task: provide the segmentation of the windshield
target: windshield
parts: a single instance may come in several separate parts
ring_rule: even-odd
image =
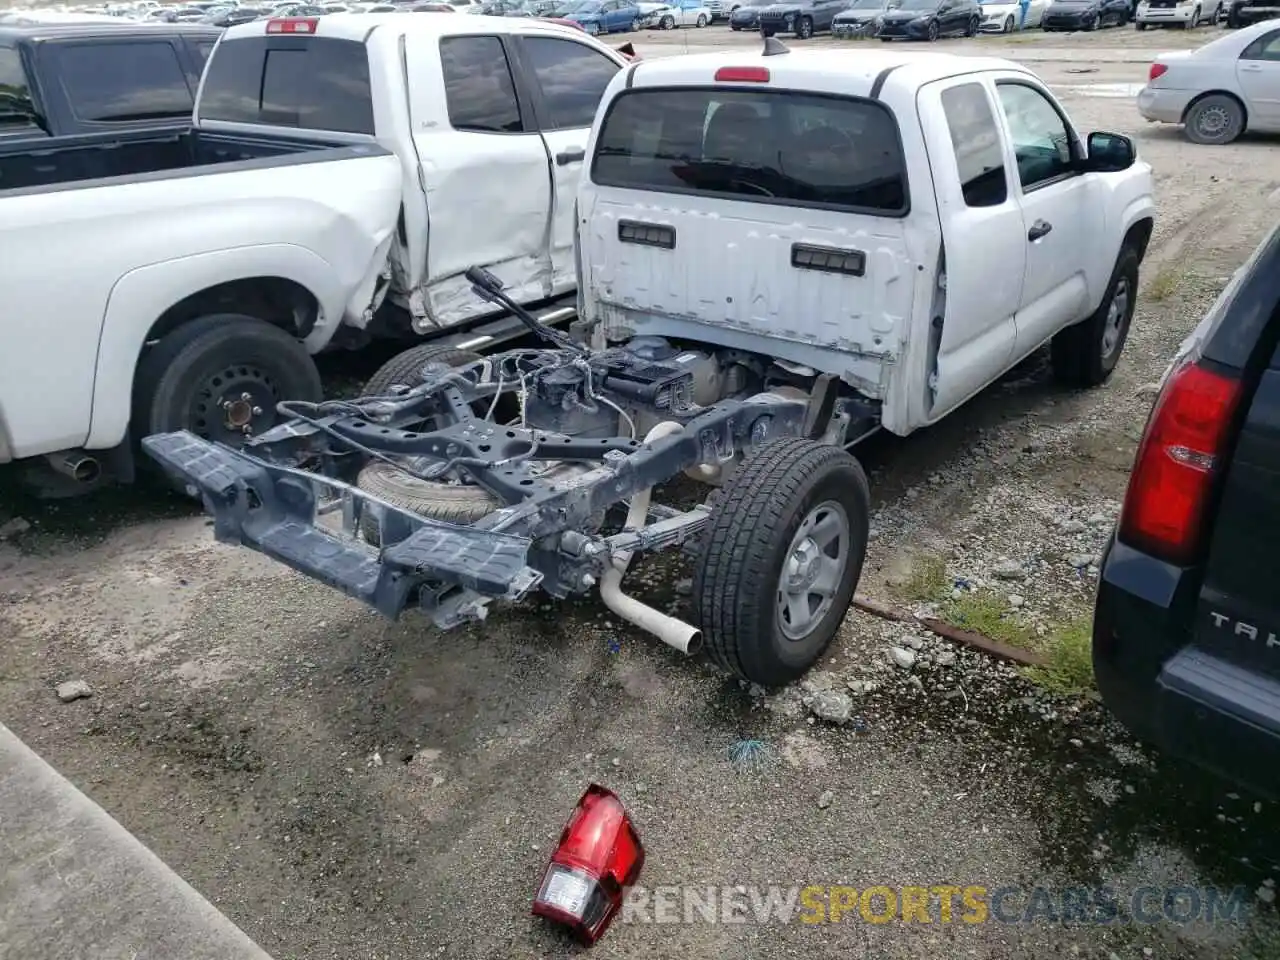
[[[845,8],[848,10],[878,10],[885,6],[883,0],[857,0]]]
[[[598,12],[601,4],[596,0],[583,0],[583,2],[572,3],[560,9],[558,12],[562,14],[572,14],[591,13]]]
[[[937,8],[939,0],[903,0],[899,5],[900,9],[908,11],[918,11],[933,10]]]

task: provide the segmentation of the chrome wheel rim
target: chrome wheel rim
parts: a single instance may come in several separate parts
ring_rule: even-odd
[[[1102,358],[1110,358],[1115,351],[1119,343],[1124,322],[1128,312],[1130,296],[1129,283],[1127,277],[1119,277],[1109,307],[1102,335]]]
[[[787,549],[778,581],[776,607],[779,630],[789,641],[805,640],[823,620],[831,607],[849,561],[851,538],[848,514],[836,501],[824,501],[811,509],[802,521]]]

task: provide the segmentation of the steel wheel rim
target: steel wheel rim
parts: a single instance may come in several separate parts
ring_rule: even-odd
[[[1129,284],[1127,277],[1119,277],[1109,307],[1102,335],[1102,358],[1110,358],[1118,346],[1124,321],[1128,311],[1130,295]]]
[[[278,391],[271,376],[253,364],[232,364],[205,378],[189,407],[189,422],[195,433],[205,439],[228,443],[242,442],[274,424]]]
[[[1201,110],[1197,116],[1196,125],[1201,134],[1210,138],[1221,136],[1230,128],[1231,118],[1228,111],[1225,107],[1214,105]]]
[[[805,640],[828,614],[847,568],[851,551],[851,527],[847,511],[837,501],[827,500],[813,507],[801,522],[786,551],[778,580],[775,607],[778,626],[785,639],[796,642]]]

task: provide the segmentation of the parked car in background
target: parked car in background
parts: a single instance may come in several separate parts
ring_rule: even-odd
[[[671,3],[664,4],[650,11],[645,11],[642,6],[640,11],[644,14],[643,27],[668,30],[680,27],[706,27],[711,21],[711,13],[701,0],[675,0]]]
[[[1194,50],[1163,52],[1156,57],[1149,70],[1149,80],[1136,97],[1138,112],[1149,121],[1183,124],[1186,137],[1195,143],[1219,145],[1231,142],[1247,130],[1264,133],[1280,133],[1280,21],[1265,21],[1224,35]]]
[[[636,4],[627,0],[582,0],[582,2],[559,12],[559,17],[577,22],[588,34],[596,35],[635,30],[641,17],[641,12]]]
[[[1203,23],[1216,25],[1224,15],[1223,0],[1139,0],[1134,15],[1135,29],[1143,30],[1152,25],[1175,25],[1183,29],[1192,29]]]
[[[761,10],[772,4],[775,0],[741,0],[741,4],[734,8],[729,17],[729,24],[732,31],[740,31],[746,29],[754,30],[759,28],[759,18]]]
[[[267,8],[245,7],[236,7],[229,10],[206,17],[202,22],[223,28],[239,25],[268,17],[271,11]]]
[[[742,5],[743,0],[707,0],[707,7],[711,13],[712,17],[712,22],[729,19],[733,11]]]
[[[1042,29],[1046,31],[1090,31],[1110,25],[1122,26],[1128,23],[1131,16],[1130,0],[1052,0],[1042,19]]]
[[[788,0],[781,2],[776,1],[760,10],[759,27],[765,36],[791,33],[799,39],[807,39],[817,33],[830,32],[835,16],[847,6],[849,0]]]
[[[1032,29],[1040,27],[1051,0],[1030,0],[1025,5],[1016,0],[979,0],[983,19],[980,28],[981,32],[1002,33],[1011,33],[1021,29]]]
[[[408,12],[425,12],[456,13],[455,9],[447,3],[439,2],[425,2],[423,3],[413,3],[405,5]]]
[[[1165,376],[1137,451],[1117,529],[1104,552],[1093,624],[1093,668],[1103,701],[1134,734],[1171,753],[1272,797],[1280,796],[1280,604],[1275,570],[1268,561],[1280,532],[1280,248],[1280,227],[1259,245],[1181,347]]]
[[[1280,7],[1275,0],[1227,0],[1224,9],[1224,15],[1227,27],[1233,29],[1244,27],[1260,21],[1280,17]]]
[[[882,15],[888,10],[896,7],[900,0],[853,0],[852,4],[836,15],[832,25],[832,35],[838,37],[873,36],[878,28]]]
[[[222,32],[216,28],[173,24],[116,22],[112,23],[56,24],[19,27],[0,26],[0,142],[165,128],[190,126],[195,95],[206,60]]]
[[[900,6],[883,14],[877,35],[886,42],[896,39],[906,39],[934,41],[943,36],[974,36],[978,33],[981,22],[981,9],[976,0],[901,0]]]

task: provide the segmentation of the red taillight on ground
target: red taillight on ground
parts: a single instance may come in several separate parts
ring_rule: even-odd
[[[1156,402],[1137,453],[1120,520],[1119,539],[1173,564],[1191,563],[1200,549],[1205,509],[1242,390],[1241,381],[1212,371],[1189,359],[1172,372]]]
[[[315,34],[319,22],[318,18],[280,18],[267,21],[266,32],[270,34]]]
[[[1155,80],[1167,72],[1168,66],[1157,62],[1152,64],[1149,71],[1149,82]]]
[[[771,74],[767,68],[759,67],[723,67],[718,69],[714,77],[716,82],[748,82],[769,83]]]
[[[591,945],[602,936],[622,906],[624,888],[635,883],[643,866],[644,854],[640,839],[618,797],[606,788],[592,783],[583,795],[565,827],[542,880],[533,904],[533,914],[567,925],[582,944]]]

